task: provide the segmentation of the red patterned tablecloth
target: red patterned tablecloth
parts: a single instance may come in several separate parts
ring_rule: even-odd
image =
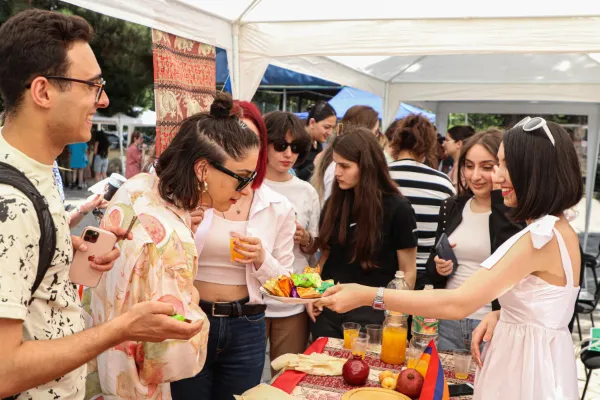
[[[327,377],[310,375],[306,375],[294,389],[291,394],[299,399],[314,400],[340,400],[343,394],[355,388],[346,384],[341,376]],[[379,374],[382,370],[390,370],[398,373],[401,369],[401,366],[387,364],[382,362],[379,358],[379,353],[366,352],[365,360],[371,368],[369,378],[365,386],[370,387],[380,387],[378,378]],[[448,384],[452,384],[468,382],[474,383],[475,366],[473,362],[471,368],[471,373],[466,381],[455,379],[453,373],[452,358],[452,354],[440,352],[439,354]],[[350,351],[343,348],[343,340],[337,339],[329,338],[325,348],[324,353],[335,357],[346,358],[350,357]],[[464,400],[471,399],[471,396],[464,396],[460,397],[452,397],[451,400]],[[273,381],[278,377],[276,376]]]

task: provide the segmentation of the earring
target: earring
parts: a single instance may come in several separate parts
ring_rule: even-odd
[[[206,193],[208,190],[208,186],[207,182],[202,182],[202,192]]]

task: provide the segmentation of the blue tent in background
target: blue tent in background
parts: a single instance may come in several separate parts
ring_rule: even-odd
[[[335,109],[338,118],[342,118],[348,109],[355,105],[366,105],[371,107],[379,113],[380,120],[382,117],[382,98],[372,93],[349,87],[344,87],[340,92],[329,101],[330,105]],[[401,119],[411,114],[421,114],[435,124],[435,114],[426,111],[416,107],[401,102],[398,112],[394,119]],[[308,112],[295,114],[299,117],[305,119],[308,117]]]
[[[275,66],[269,65],[261,81],[260,86],[282,87],[297,86],[316,88],[338,88],[342,85],[308,75],[303,74]],[[217,85],[225,84],[225,91],[231,93],[231,82],[229,78],[229,73],[227,55],[225,49],[216,48],[216,81]]]

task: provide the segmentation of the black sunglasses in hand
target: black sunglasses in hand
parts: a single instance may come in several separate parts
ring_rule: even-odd
[[[239,183],[236,189],[237,193],[241,191],[245,188],[251,183],[252,183],[256,176],[256,171],[252,172],[249,177],[243,177],[237,174],[223,166],[217,163],[210,163],[214,168],[227,175],[236,179]]]
[[[284,152],[289,146],[293,153],[298,154],[301,152],[301,148],[299,143],[295,142],[290,143],[286,141],[275,141],[277,142],[273,142],[274,150],[278,152]]]

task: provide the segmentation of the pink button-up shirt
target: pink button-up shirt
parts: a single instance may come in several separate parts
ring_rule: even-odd
[[[267,257],[261,267],[251,263],[246,266],[246,279],[249,295],[249,304],[264,304],[263,300],[259,290],[262,284],[271,278],[291,274],[294,260],[294,235],[296,230],[294,209],[289,201],[283,196],[264,185],[255,191],[248,219],[247,232],[248,236],[260,238]],[[210,209],[205,212],[204,218],[195,235],[195,240],[198,254],[202,253],[211,226],[214,213],[214,209]]]

